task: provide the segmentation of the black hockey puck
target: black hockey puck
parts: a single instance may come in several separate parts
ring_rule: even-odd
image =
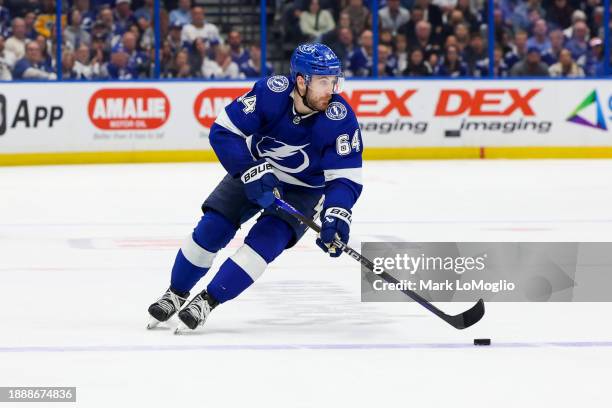
[[[491,344],[491,339],[485,338],[482,338],[478,339],[474,339],[474,345],[481,346],[487,346]]]

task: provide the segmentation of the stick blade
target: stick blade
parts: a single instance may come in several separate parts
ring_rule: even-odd
[[[483,299],[479,299],[477,303],[468,310],[460,314],[453,316],[448,316],[443,319],[457,329],[461,330],[469,327],[480,321],[483,316],[485,312],[485,308]]]

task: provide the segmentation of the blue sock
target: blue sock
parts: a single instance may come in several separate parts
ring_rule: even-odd
[[[286,222],[275,216],[266,216],[259,219],[253,227],[245,240],[245,244],[232,256],[226,260],[208,286],[207,290],[210,295],[221,303],[233,299],[250,286],[264,271],[268,264],[281,254],[295,234],[292,229]]]
[[[212,264],[217,252],[228,244],[235,234],[236,230],[234,226],[229,220],[219,213],[213,210],[208,210],[202,217],[192,233],[186,240],[178,252],[172,269],[171,280],[171,288],[176,292],[180,292],[184,293],[190,291],[196,284],[207,272]]]

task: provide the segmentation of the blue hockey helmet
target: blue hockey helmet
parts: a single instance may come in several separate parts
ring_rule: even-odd
[[[312,75],[333,76],[338,77],[333,90],[335,94],[340,92],[344,78],[342,70],[341,61],[329,47],[320,43],[308,43],[300,45],[296,48],[291,57],[290,64],[290,72],[292,80],[295,82],[298,75],[302,75],[309,85]]]

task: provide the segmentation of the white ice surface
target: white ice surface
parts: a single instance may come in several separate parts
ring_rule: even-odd
[[[173,336],[170,329],[145,330],[147,306],[165,290],[177,248],[199,219],[201,202],[224,174],[219,164],[159,164],[147,165],[61,166],[0,168],[0,386],[77,386],[77,404],[52,404],[56,407],[399,407],[611,407],[612,332],[609,303],[488,303],[485,318],[473,328],[458,332],[414,303],[360,303],[359,266],[350,258],[329,259],[315,246],[312,232],[272,264],[259,281],[238,298],[216,309],[204,328],[192,335]],[[365,162],[364,193],[354,211],[351,244],[356,247],[363,241],[612,241],[612,161],[423,161],[415,162]],[[212,271],[239,246],[245,234],[242,229],[226,251],[221,252]],[[469,345],[475,337],[492,337],[492,347],[478,348]],[[459,312],[466,304],[441,304],[446,311]],[[209,275],[196,288],[204,287]],[[42,405],[14,404],[18,407]]]

